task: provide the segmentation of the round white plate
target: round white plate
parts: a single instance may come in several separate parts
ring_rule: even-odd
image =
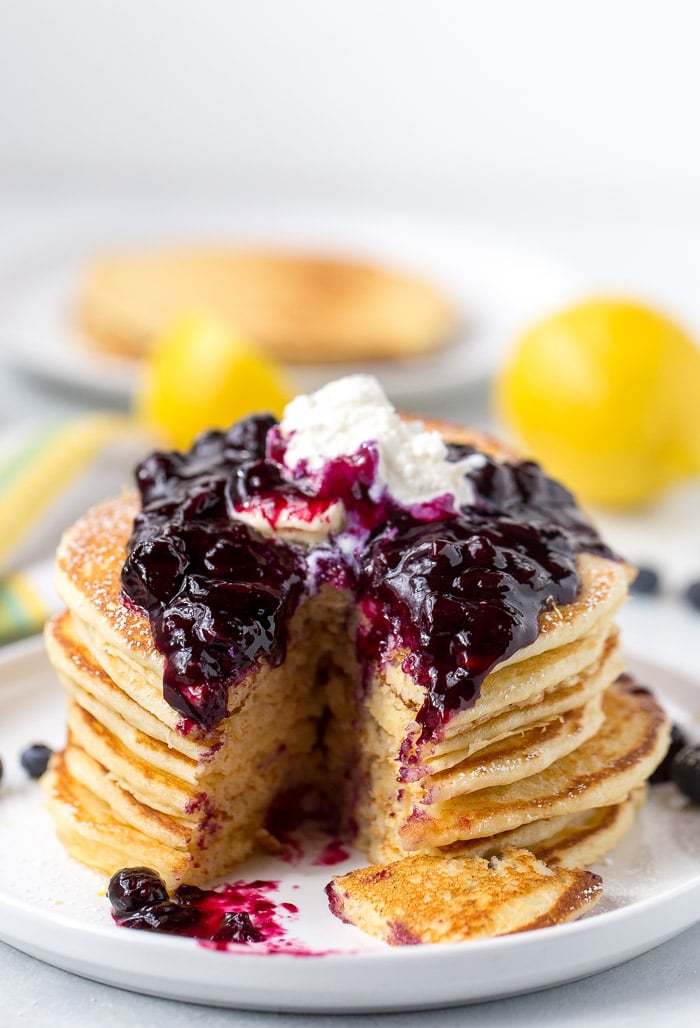
[[[572,274],[558,263],[513,242],[435,220],[364,211],[343,213],[313,209],[211,215],[151,226],[130,234],[116,228],[111,236],[103,228],[100,243],[66,251],[62,258],[30,266],[16,281],[0,312],[0,351],[12,366],[47,380],[104,396],[125,398],[132,393],[138,372],[135,363],[92,350],[82,343],[74,319],[82,269],[93,251],[131,245],[153,245],[186,240],[235,239],[245,245],[266,245],[364,258],[422,274],[452,297],[462,320],[456,337],[442,350],[426,357],[388,362],[295,366],[289,370],[301,391],[312,391],[332,378],[368,368],[379,377],[392,400],[404,402],[410,398],[452,391],[478,383],[493,370],[505,348],[525,326],[576,297],[579,288]]]
[[[63,698],[38,641],[8,650],[0,659],[0,750],[6,769],[0,792],[0,938],[13,946],[57,966],[89,978],[147,994],[230,1007],[314,1012],[418,1009],[499,998],[566,982],[618,964],[659,944],[700,919],[700,808],[689,806],[671,785],[654,787],[633,831],[597,870],[603,875],[606,895],[594,914],[578,923],[480,942],[390,949],[335,919],[328,910],[322,888],[331,875],[362,863],[357,855],[334,867],[313,865],[324,840],[311,836],[305,841],[306,858],[293,865],[274,857],[257,857],[238,869],[235,879],[278,879],[277,902],[293,901],[301,912],[287,921],[287,952],[263,953],[238,947],[236,952],[213,952],[194,941],[117,928],[111,921],[102,878],[69,859],[55,838],[37,783],[29,781],[18,766],[18,753],[34,740],[60,746],[63,732]],[[700,687],[669,672],[643,665],[636,668],[641,679],[654,687],[676,720],[693,728],[700,708]]]

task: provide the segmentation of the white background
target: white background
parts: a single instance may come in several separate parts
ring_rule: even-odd
[[[0,174],[8,181],[62,184],[190,182],[224,189],[284,189],[408,200],[437,190],[455,197],[488,187],[603,191],[626,201],[643,194],[673,201],[700,195],[700,135],[698,131],[700,7],[691,0],[573,0],[462,0],[61,0],[1,0],[0,11]]]

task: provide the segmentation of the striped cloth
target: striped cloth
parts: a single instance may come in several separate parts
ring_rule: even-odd
[[[16,425],[0,430],[0,644],[40,631],[46,619],[60,604],[53,589],[53,553],[63,530],[92,504],[132,486],[132,468],[152,444],[126,415],[97,413],[61,421],[34,422]]]

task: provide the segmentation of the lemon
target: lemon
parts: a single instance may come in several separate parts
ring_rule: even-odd
[[[168,443],[180,449],[189,447],[196,435],[208,428],[227,428],[235,421],[253,412],[270,412],[279,416],[294,392],[279,367],[256,349],[252,343],[238,336],[225,324],[207,315],[191,314],[180,318],[165,331],[146,360],[136,399],[136,413],[146,425],[166,438]]]
[[[700,471],[700,351],[679,326],[648,306],[616,299],[593,299],[563,311],[535,326],[520,339],[496,380],[495,397],[498,412],[534,456],[585,500],[609,507],[629,507],[648,502],[673,483]]]

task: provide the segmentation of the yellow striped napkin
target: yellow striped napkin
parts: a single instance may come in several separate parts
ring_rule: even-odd
[[[53,553],[63,530],[88,507],[131,486],[133,467],[152,444],[126,415],[96,413],[61,421],[34,422],[16,425],[0,430],[0,644],[40,631],[46,618],[58,608],[58,602],[52,583]]]

